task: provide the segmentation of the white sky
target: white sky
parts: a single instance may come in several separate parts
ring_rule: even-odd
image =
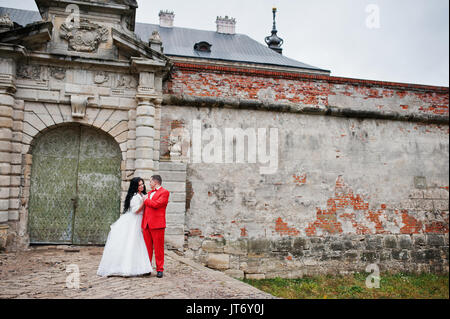
[[[278,35],[285,40],[283,55],[317,67],[332,70],[330,75],[365,79],[445,86],[449,86],[449,0],[278,0],[139,0],[136,21],[146,23],[159,23],[158,10],[171,10],[175,12],[175,26],[207,30],[215,30],[215,20],[218,15],[235,17],[237,21],[237,32],[245,34],[262,43],[272,29],[272,6],[278,7],[277,20]],[[0,6],[38,11],[34,0],[0,0]],[[379,10],[379,28],[367,28],[366,21],[375,11],[365,12],[369,4],[375,4]]]

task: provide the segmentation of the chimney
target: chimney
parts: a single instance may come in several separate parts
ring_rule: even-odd
[[[226,15],[224,18],[218,16],[216,22],[217,27],[217,31],[218,33],[235,35],[233,34],[237,33],[235,31],[236,23],[236,19],[227,17]]]
[[[170,28],[173,27],[174,19],[175,15],[173,11],[167,11],[169,10],[163,11],[161,10],[159,13],[160,23],[160,27],[166,27]]]

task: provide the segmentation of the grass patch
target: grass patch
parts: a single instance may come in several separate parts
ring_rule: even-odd
[[[295,279],[276,278],[272,279],[255,280],[243,279],[242,281],[271,294],[278,297],[289,299],[321,299],[325,298],[330,299],[449,299],[449,276],[426,273],[418,274],[399,273],[395,274],[380,274],[379,288],[370,288],[366,287],[366,279],[369,273],[356,273],[349,275],[340,275],[336,276],[328,275],[311,276]]]

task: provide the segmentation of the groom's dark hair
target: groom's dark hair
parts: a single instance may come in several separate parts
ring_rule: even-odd
[[[150,177],[152,178],[151,179],[156,181],[160,184],[158,185],[162,185],[162,179],[160,175],[154,175]]]

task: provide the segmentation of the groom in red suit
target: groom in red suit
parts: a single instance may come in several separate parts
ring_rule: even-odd
[[[161,186],[162,182],[162,178],[158,175],[151,176],[150,184],[152,191],[148,193],[148,197],[144,202],[145,209],[141,225],[151,264],[154,250],[155,252],[157,277],[162,279],[164,268],[164,236],[166,225],[166,209],[169,198],[169,192]]]

